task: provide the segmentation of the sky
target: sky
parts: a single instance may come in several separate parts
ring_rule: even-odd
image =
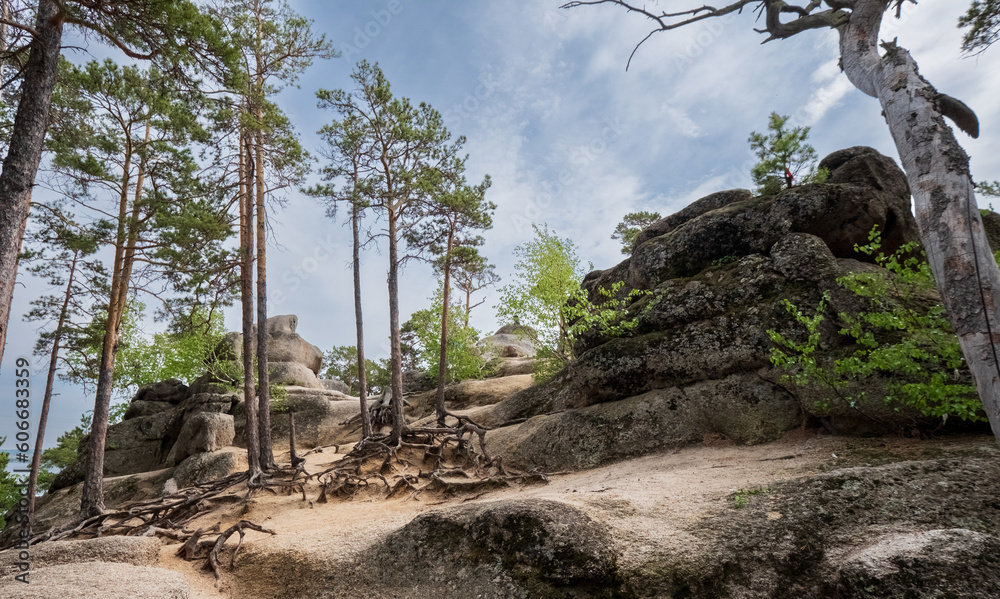
[[[336,117],[316,107],[316,89],[351,89],[350,73],[360,59],[380,64],[397,95],[429,104],[440,112],[453,135],[466,137],[468,180],[493,179],[486,198],[498,205],[482,253],[494,263],[502,285],[513,282],[514,248],[534,238],[533,222],[575,242],[584,268],[608,269],[624,259],[611,232],[626,213],[643,210],[667,215],[712,192],[751,185],[749,171],[755,160],[746,141],[751,131],[765,131],[770,112],[791,116],[791,125],[811,127],[810,140],[820,156],[850,146],[867,145],[899,160],[877,101],[855,90],[838,68],[837,33],[827,30],[807,31],[791,39],[762,44],[751,12],[655,35],[638,50],[626,72],[628,55],[652,27],[644,18],[609,5],[560,10],[560,2],[548,0],[436,1],[398,0],[346,1],[293,0],[290,4],[339,50],[341,57],[316,63],[277,98],[310,152],[318,156],[318,129]],[[275,214],[268,252],[269,315],[297,314],[301,336],[322,349],[355,344],[349,228],[326,217],[324,206],[294,190]],[[982,129],[978,140],[956,133],[971,159],[976,180],[1000,180],[1000,47],[971,58],[962,56],[957,19],[968,3],[940,0],[924,0],[918,5],[906,4],[900,21],[888,17],[880,39],[895,39],[913,54],[924,76],[941,91],[964,101],[978,113]],[[22,319],[32,299],[51,292],[43,282],[20,275],[0,377],[0,436],[13,437],[13,370],[17,356],[29,356],[38,331]],[[374,249],[361,257],[367,352],[371,358],[388,357],[387,255]],[[93,395],[61,383],[53,400],[45,446],[78,423],[82,412],[92,408]],[[400,318],[428,306],[437,283],[428,265],[412,262],[401,274]],[[486,303],[472,311],[472,325],[487,335],[498,327],[493,308],[499,295],[496,287],[485,291]],[[33,423],[41,400],[47,361],[35,358]],[[238,308],[226,311],[227,329],[239,329]],[[671,2],[669,8],[701,5],[701,1]],[[91,56],[102,57],[106,51],[92,45]]]

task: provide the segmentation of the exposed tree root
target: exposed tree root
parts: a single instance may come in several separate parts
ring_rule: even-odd
[[[211,551],[208,556],[207,564],[206,568],[210,568],[218,581],[220,574],[219,554],[228,538],[235,533],[239,533],[240,539],[234,552],[230,564],[230,568],[234,564],[246,533],[244,529],[248,528],[257,531],[275,535],[274,531],[262,527],[246,520],[242,520],[237,523],[218,536]]]
[[[499,456],[490,456],[486,444],[487,429],[465,416],[450,413],[446,415],[455,422],[445,427],[407,427],[398,442],[387,435],[374,436],[356,444],[352,451],[324,471],[307,476],[305,480],[316,480],[321,486],[316,502],[324,503],[332,496],[350,499],[358,496],[376,494],[391,498],[407,495],[413,499],[426,492],[448,497],[470,493],[482,493],[520,483],[545,482],[546,478],[541,474],[516,472],[506,468]]]

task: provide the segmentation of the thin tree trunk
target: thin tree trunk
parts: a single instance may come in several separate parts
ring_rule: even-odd
[[[447,342],[450,293],[451,253],[453,249],[455,229],[453,225],[449,231],[444,267],[443,300],[438,373],[438,382],[436,394],[436,412],[438,425],[444,427],[447,412],[445,406],[445,389],[447,370]]]
[[[471,309],[471,287],[466,289],[466,298],[465,323],[465,327],[468,328],[469,326],[469,320]]]
[[[359,217],[357,206],[352,203],[353,262],[353,273],[354,297],[356,320],[358,372],[360,411],[362,426],[362,441],[372,436],[372,429],[371,418],[367,404],[367,382],[364,347],[363,328],[363,312],[361,292],[360,269]]]
[[[268,369],[266,262],[266,246],[265,241],[267,213],[265,203],[263,133],[259,128],[255,133],[256,140],[255,155],[256,163],[255,172],[256,194],[257,252],[257,352],[259,417],[258,428],[260,459],[261,467],[267,471],[275,468],[271,435],[269,376]],[[263,118],[261,112],[257,109],[257,119]]]
[[[906,50],[887,43],[884,57],[878,54],[878,33],[888,2],[884,0],[857,0],[849,22],[840,29],[840,44],[845,74],[859,90],[879,100],[901,159],[914,199],[916,219],[932,272],[958,338],[995,436],[1000,443],[1000,362],[997,357],[996,343],[1000,340],[1000,270],[992,257],[975,200],[968,158],[938,110],[938,92],[919,73],[915,62]]]
[[[118,228],[116,235],[116,247],[109,300],[94,407],[88,441],[88,451],[85,466],[85,476],[81,494],[81,518],[85,519],[103,513],[105,507],[103,499],[103,464],[116,357],[119,347],[120,327],[127,299],[138,229],[139,214],[144,172],[141,163],[137,178],[135,195],[131,215],[127,219],[130,182],[131,159],[135,149],[127,137],[119,203]],[[147,145],[150,137],[150,126],[147,122],[145,138]]]
[[[28,483],[28,511],[29,523],[34,513],[35,498],[38,478],[43,449],[44,436],[47,424],[47,418],[50,406],[54,383],[54,378],[57,368],[60,341],[67,316],[75,275],[75,271],[80,253],[75,250],[70,269],[63,303],[54,333],[50,361],[39,419]]]
[[[390,210],[388,221],[389,235],[389,269],[388,278],[390,326],[391,374],[391,411],[393,419],[390,443],[398,445],[401,441],[405,426],[403,408],[402,361],[398,301],[398,272],[397,231],[396,215]]]
[[[242,316],[243,348],[243,374],[244,406],[246,414],[246,437],[250,482],[255,484],[262,475],[258,437],[257,407],[255,394],[253,361],[254,357],[253,270],[254,236],[253,205],[250,194],[250,186],[252,166],[250,148],[242,128],[240,134],[239,168],[240,174],[239,192],[241,249],[240,281]]]
[[[58,1],[52,0],[39,0],[35,26],[36,35],[32,39],[20,89],[21,95],[13,126],[10,132],[8,150],[0,172],[0,363],[2,361],[17,269],[17,263],[31,201],[31,193],[41,156],[45,134],[49,121],[49,111],[58,68],[63,21]]]

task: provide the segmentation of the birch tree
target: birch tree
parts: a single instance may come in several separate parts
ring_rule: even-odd
[[[915,215],[934,280],[944,301],[995,436],[1000,442],[1000,360],[995,342],[1000,334],[1000,270],[992,257],[976,202],[968,157],[943,117],[947,117],[974,139],[980,133],[976,115],[962,102],[937,91],[920,73],[917,64],[909,52],[894,41],[879,42],[879,34],[885,18],[900,18],[905,0],[819,0],[787,2],[782,0],[737,0],[719,8],[690,2],[670,2],[670,12],[623,0],[578,0],[562,5],[567,8],[608,4],[648,19],[653,28],[632,53],[655,34],[726,15],[757,12],[763,23],[764,42],[789,38],[814,29],[834,29],[839,35],[842,69],[856,89],[878,100],[897,149],[913,195]],[[966,37],[966,50],[982,49],[997,38],[997,3],[976,1],[969,13],[970,36]]]

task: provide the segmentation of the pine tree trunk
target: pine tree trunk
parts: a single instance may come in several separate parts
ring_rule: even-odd
[[[353,273],[354,297],[356,320],[358,372],[360,411],[362,426],[362,441],[372,436],[371,416],[368,410],[367,401],[367,380],[365,360],[363,330],[363,310],[361,293],[360,270],[360,247],[359,216],[356,204],[352,206],[353,260]]]
[[[265,203],[263,133],[258,129],[255,133],[256,140],[255,155],[256,163],[255,172],[256,194],[257,252],[257,355],[258,381],[258,435],[261,467],[267,471],[275,468],[271,435],[270,402],[268,363],[266,263],[266,246],[265,241],[267,213]],[[257,119],[264,118],[257,108]]]
[[[34,450],[30,469],[28,485],[28,510],[29,522],[34,513],[35,499],[38,478],[43,450],[44,436],[47,424],[47,418],[50,407],[54,384],[54,378],[58,363],[59,347],[68,312],[68,307],[72,292],[79,252],[75,251],[73,255],[73,260],[70,267],[64,300],[53,336],[53,342],[42,405],[40,411]]]
[[[455,229],[453,225],[449,231],[444,267],[443,300],[438,375],[438,382],[436,396],[436,412],[438,425],[444,428],[447,411],[445,405],[445,389],[447,370],[447,342],[450,293],[451,253],[453,249]]]
[[[58,68],[63,21],[58,1],[52,0],[39,0],[35,26],[36,35],[32,39],[20,89],[21,96],[10,135],[9,147],[0,172],[0,275],[0,363],[3,356],[17,269],[17,263],[31,201],[31,193],[41,156],[45,134],[49,121],[49,111]]]
[[[253,324],[254,320],[253,301],[254,212],[250,189],[252,167],[250,146],[245,137],[245,132],[241,129],[240,136],[239,166],[240,176],[239,191],[241,252],[240,275],[243,345],[243,384],[246,425],[245,431],[248,456],[248,466],[251,484],[257,482],[262,475],[258,437],[258,425],[253,363],[254,355],[254,341]]]
[[[103,464],[114,377],[114,367],[119,345],[120,327],[127,301],[139,228],[140,204],[145,175],[144,164],[140,163],[131,214],[127,218],[131,159],[135,149],[130,139],[127,139],[119,204],[119,225],[117,230],[115,260],[100,364],[90,433],[88,437],[88,452],[85,464],[85,476],[81,494],[81,518],[85,519],[103,513],[105,507],[103,499]],[[147,121],[144,143],[148,147],[152,125]]]
[[[405,426],[403,408],[402,361],[398,301],[398,268],[397,229],[396,216],[391,210],[388,217],[389,261],[388,285],[389,295],[391,368],[391,411],[393,419],[390,443],[398,445],[401,441]]]
[[[913,195],[916,219],[932,271],[995,435],[1000,442],[1000,362],[997,357],[996,343],[1000,340],[1000,270],[992,257],[975,200],[968,158],[937,108],[937,90],[919,74],[917,65],[907,51],[892,44],[886,45],[884,57],[878,54],[878,35],[882,19],[889,3],[885,0],[857,0],[849,22],[839,30],[844,72],[859,90],[879,100],[901,159]]]
[[[471,309],[471,285],[470,288],[466,289],[465,318],[465,327],[468,328],[469,324],[469,320]]]

